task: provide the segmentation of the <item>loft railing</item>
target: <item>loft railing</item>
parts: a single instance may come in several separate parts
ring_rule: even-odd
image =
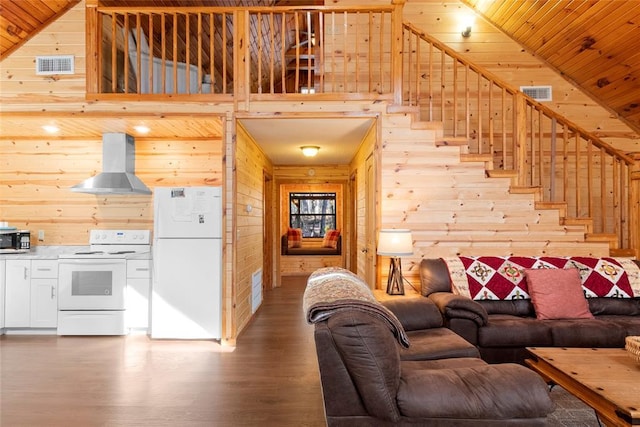
[[[516,174],[514,178],[516,187],[538,188],[543,202],[566,203],[566,223],[583,221],[594,233],[610,235],[612,246],[617,249],[638,248],[638,168],[633,159],[540,103],[528,97],[496,76],[473,64],[453,50],[409,24],[403,24],[403,82],[402,99],[403,105],[418,107],[422,120],[443,122],[442,144],[468,144],[469,156],[489,162],[490,167]]]
[[[390,98],[393,92],[392,67],[392,32],[402,10],[396,6],[339,8],[322,6],[312,7],[261,7],[255,8],[173,7],[160,10],[148,7],[101,7],[92,3],[96,0],[87,0],[88,26],[88,60],[94,62],[97,76],[88,76],[89,93],[106,99],[114,95],[153,99],[184,96],[195,97],[233,96],[237,101],[254,96],[290,94],[331,94],[345,98],[356,97]]]

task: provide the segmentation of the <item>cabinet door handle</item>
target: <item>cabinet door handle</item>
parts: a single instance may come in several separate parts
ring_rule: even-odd
[[[136,271],[149,271],[149,268],[136,268]]]
[[[40,267],[42,268],[37,268],[38,271],[50,271],[53,269],[49,268],[44,268]]]
[[[53,286],[51,286],[51,299],[54,299],[55,297],[55,287]]]
[[[24,272],[23,276],[25,280],[28,278],[28,271],[27,267],[23,267],[24,271]]]

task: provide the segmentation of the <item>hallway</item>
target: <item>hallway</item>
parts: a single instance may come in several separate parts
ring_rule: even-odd
[[[239,337],[235,351],[231,352],[215,343],[204,341],[149,340],[146,336],[106,337],[0,336],[0,426],[134,426],[139,425],[162,426],[325,426],[312,326],[306,323],[302,311],[302,296],[306,279],[287,280],[282,287],[265,292],[265,299],[255,318]]]

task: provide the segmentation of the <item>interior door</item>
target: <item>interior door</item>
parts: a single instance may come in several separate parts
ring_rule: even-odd
[[[365,233],[365,279],[372,288],[376,288],[376,240],[375,236],[376,226],[376,212],[375,205],[376,183],[375,163],[373,153],[366,159],[365,166]]]

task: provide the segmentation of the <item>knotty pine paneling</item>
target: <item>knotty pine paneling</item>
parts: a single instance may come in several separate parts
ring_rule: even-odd
[[[255,142],[241,125],[237,125],[235,163],[235,178],[236,190],[235,194],[236,232],[235,236],[234,291],[235,322],[238,334],[247,325],[252,315],[252,274],[263,267],[263,258],[271,255],[271,246],[264,247],[264,205],[265,197],[263,188],[264,184],[264,173],[272,174],[272,164]],[[272,273],[263,271],[263,284],[264,276]]]
[[[41,102],[43,96],[49,98],[55,93],[55,99],[84,99],[86,91],[85,76],[85,6],[83,1],[79,4],[68,11],[37,34],[21,47],[2,60],[2,73],[0,74],[1,98],[17,98],[23,102],[30,99],[34,102]],[[74,75],[39,76],[35,74],[35,55],[74,55]]]
[[[13,140],[0,137],[0,218],[14,226],[27,229],[45,231],[45,239],[42,243],[32,237],[32,245],[88,245],[88,230],[94,228],[153,229],[153,209],[152,196],[140,195],[96,195],[71,192],[69,188],[102,170],[102,141],[93,139],[55,140]],[[156,186],[169,186],[222,185],[222,143],[220,139],[189,141],[156,140],[148,138],[136,138],[136,174],[152,189]]]
[[[352,189],[352,197],[354,199],[349,202],[355,211],[351,216],[355,219],[355,224],[350,224],[354,234],[349,241],[355,242],[350,245],[355,254],[351,254],[350,261],[354,261],[353,264],[350,262],[350,270],[354,272],[363,278],[367,277],[366,272],[367,254],[362,250],[367,248],[371,236],[367,236],[366,229],[367,220],[366,215],[366,162],[369,157],[373,156],[376,148],[378,125],[371,127],[360,147],[350,164],[350,178],[355,182],[350,182]],[[369,283],[370,287],[375,288],[376,283]]]
[[[530,194],[513,194],[509,192],[510,178],[486,178],[483,162],[460,162],[460,147],[435,147],[436,131],[412,130],[407,126],[410,117],[403,119],[397,115],[383,115],[381,150],[381,185],[379,194],[381,211],[380,228],[411,228],[414,241],[414,255],[403,258],[403,273],[415,286],[419,282],[418,266],[421,259],[446,256],[487,254],[496,255],[536,255],[549,254],[560,255],[573,254],[603,256],[608,255],[608,245],[585,243],[585,227],[560,225],[558,210],[536,210],[534,204],[534,196]],[[413,132],[415,136],[409,150],[406,144]],[[387,265],[387,260],[383,258],[382,265]]]
[[[516,87],[523,85],[551,85],[553,89],[553,101],[546,104],[580,126],[595,133],[605,140],[624,152],[640,152],[640,140],[634,137],[634,132],[557,73],[553,71],[536,57],[528,53],[519,45],[488,23],[476,17],[470,38],[462,38],[459,21],[462,14],[474,13],[460,2],[444,2],[440,0],[408,0],[403,9],[404,19],[438,39]]]

